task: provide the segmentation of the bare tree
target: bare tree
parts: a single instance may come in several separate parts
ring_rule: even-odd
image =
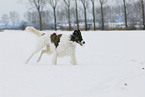
[[[39,16],[37,11],[29,11],[25,13],[24,16],[24,17],[27,21],[29,25],[33,25],[34,27],[39,28],[39,24],[38,19],[39,21]],[[51,11],[47,10],[46,11],[42,11],[41,13],[42,19],[43,17],[42,21],[43,29],[52,29],[53,28],[49,21],[53,20],[52,19],[51,13],[52,15],[53,13]]]
[[[39,28],[40,27],[39,22],[37,22],[39,19],[38,13],[35,11],[31,11],[33,12],[26,12],[24,15],[24,16],[26,19],[26,21],[27,19],[29,24],[33,24],[34,26]]]
[[[69,30],[71,30],[71,26],[70,17],[70,4],[71,0],[64,0],[65,3],[68,9],[67,8],[68,12],[67,10],[68,14],[68,20],[69,26]]]
[[[96,30],[95,21],[95,0],[91,0],[92,4],[92,12],[93,18],[94,28],[94,32]]]
[[[56,7],[59,0],[51,0],[47,1],[49,2],[53,9],[54,14],[54,18],[55,30],[57,30],[56,15]]]
[[[2,15],[2,23],[3,23],[6,28],[9,22],[9,18],[7,14],[3,14],[5,15]]]
[[[141,25],[143,21],[142,20],[142,9],[141,11],[142,7],[141,5],[142,5],[140,1],[134,1],[132,2],[128,0],[127,4],[126,2],[127,10],[127,20],[129,28],[136,29],[138,27],[144,26],[142,25]]]
[[[43,28],[46,29],[52,29],[54,27],[50,24],[50,20],[51,21],[53,17],[52,16],[53,13],[52,10],[46,10],[42,12],[43,22],[42,22],[43,24]]]
[[[74,28],[75,27],[76,19],[76,10],[75,6],[72,6],[70,9],[71,14],[70,12],[71,17],[70,18],[72,19],[70,19],[72,23],[71,22],[71,27]]]
[[[29,0],[30,4],[37,9],[37,10],[39,17],[39,24],[40,28],[39,26],[40,30],[42,30],[43,27],[42,22],[42,13],[41,15],[43,8],[44,8],[46,4],[46,0]]]
[[[126,28],[128,28],[127,19],[127,15],[126,4],[126,0],[123,0],[124,9],[124,13],[125,23]]]
[[[17,25],[20,19],[18,12],[14,11],[11,11],[9,15],[10,15],[10,19],[13,25],[16,26],[16,23]]]
[[[66,22],[67,18],[67,7],[65,6],[66,7],[58,6],[57,7],[57,12],[56,10],[57,18],[57,24],[61,23],[59,24],[61,24],[65,22]],[[63,3],[64,5],[64,2],[60,3],[62,4]]]
[[[85,29],[87,32],[87,14],[86,9],[87,11],[88,0],[81,0],[81,1],[83,5],[84,11],[85,23]]]
[[[77,0],[75,0],[76,10],[76,19],[77,27],[79,30],[79,25],[78,14],[78,10],[77,6],[78,8],[77,4]]]
[[[101,6],[101,16],[102,26],[102,30],[106,29],[104,27],[104,17],[103,8],[104,4],[108,1],[106,0],[99,0],[99,2]]]
[[[143,25],[143,29],[145,29],[145,20],[144,16],[145,18],[144,11],[144,0],[139,0],[141,1],[142,9],[142,13]]]

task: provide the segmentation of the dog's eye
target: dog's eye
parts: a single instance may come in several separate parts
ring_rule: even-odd
[[[78,35],[77,31],[76,33],[75,31],[75,35]]]

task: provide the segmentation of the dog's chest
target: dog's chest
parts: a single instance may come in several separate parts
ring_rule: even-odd
[[[61,36],[60,41],[58,47],[57,46],[56,50],[58,54],[58,56],[64,56],[69,55],[75,52],[75,47],[77,46],[73,43],[75,42],[70,41],[70,38],[66,35],[62,35],[62,38]]]

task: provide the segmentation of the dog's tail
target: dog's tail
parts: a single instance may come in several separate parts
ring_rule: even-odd
[[[37,30],[33,27],[28,27],[30,26],[26,27],[26,31],[31,32],[39,37],[43,34]]]

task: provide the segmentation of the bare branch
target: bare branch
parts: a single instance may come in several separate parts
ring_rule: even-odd
[[[65,4],[68,6],[70,5],[70,1],[72,0],[66,0],[68,1],[64,0]]]
[[[103,5],[109,0],[99,0],[100,4]]]
[[[50,0],[48,1],[50,5],[54,8],[56,7],[59,0]]]

